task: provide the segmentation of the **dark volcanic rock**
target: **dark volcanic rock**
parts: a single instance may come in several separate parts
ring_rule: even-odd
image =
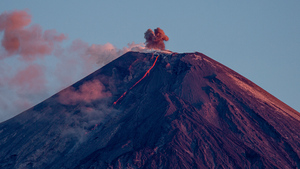
[[[96,79],[103,83],[105,89],[111,93],[111,97],[98,99],[88,103],[82,102],[77,104],[67,105],[60,103],[58,98],[61,92],[34,107],[7,121],[0,124],[0,168],[300,168],[300,114],[247,79],[221,64],[200,53],[177,54],[159,53],[145,53],[129,52],[73,85],[72,88],[79,90],[80,86],[85,83]]]

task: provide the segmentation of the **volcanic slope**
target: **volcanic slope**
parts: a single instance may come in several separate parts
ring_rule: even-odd
[[[227,67],[200,53],[186,53],[154,52],[150,53],[128,52],[75,84],[15,117],[0,124],[0,168],[175,168],[300,168],[300,114],[250,81]],[[77,91],[85,84],[97,80],[103,84],[103,92],[109,93],[103,98],[69,104],[61,101],[61,95],[67,90],[71,89]]]

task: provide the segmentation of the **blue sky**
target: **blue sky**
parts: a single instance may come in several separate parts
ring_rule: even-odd
[[[134,0],[128,1],[59,1],[55,0],[49,1],[20,1],[0,0],[0,13],[16,10],[27,10],[32,17],[32,24],[38,24],[45,30],[54,29],[58,32],[67,35],[68,39],[61,44],[67,46],[73,41],[79,39],[89,44],[104,44],[109,43],[120,49],[133,42],[144,43],[144,32],[149,28],[161,27],[170,39],[166,44],[167,49],[177,52],[192,52],[197,51],[203,53],[243,75],[296,110],[300,111],[299,97],[300,93],[300,58],[299,54],[300,44],[300,1],[295,0],[285,1],[274,0],[264,1],[253,0],[249,1],[198,1],[140,1]],[[47,85],[47,92],[38,97],[32,97],[36,100],[30,104],[35,104],[52,95],[65,86],[51,88],[51,84]],[[23,65],[18,58],[0,59],[0,64],[14,65],[15,69]],[[51,59],[47,58],[34,62],[43,62],[46,68],[54,65],[56,59]],[[8,108],[6,112],[0,112],[6,114],[4,119],[16,114],[19,109],[12,110]],[[50,84],[56,83],[53,76],[46,79]],[[2,81],[0,91],[8,89]],[[74,82],[81,79],[78,74]],[[0,32],[1,37],[4,34]]]

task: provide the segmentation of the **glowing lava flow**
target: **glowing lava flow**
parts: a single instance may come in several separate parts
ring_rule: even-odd
[[[96,125],[88,132],[88,131],[85,132],[86,136],[88,134],[94,130],[98,127],[98,124],[94,124]]]
[[[155,65],[159,56],[160,55],[158,55],[155,60],[153,64],[141,79],[134,84],[130,89],[130,90],[134,87],[148,75],[149,75],[149,74],[151,70]]]
[[[120,97],[120,98],[116,100],[113,104],[116,105],[120,99],[121,99],[125,96],[127,92],[124,92]]]
[[[153,64],[147,71],[142,78],[133,85],[129,90],[130,90],[134,87],[140,82],[148,75],[149,75],[150,72],[155,65],[159,56],[160,55],[158,55],[155,60]],[[118,99],[112,104],[116,105],[119,101],[120,100],[127,94],[127,91],[125,92],[121,95],[119,99]]]

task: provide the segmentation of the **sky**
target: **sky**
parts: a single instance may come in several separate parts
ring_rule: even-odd
[[[84,77],[114,59],[137,46],[142,46],[145,41],[144,34],[148,28],[154,29],[160,27],[169,38],[165,48],[175,52],[200,52],[225,65],[249,79],[299,112],[300,108],[299,100],[300,92],[300,53],[300,1],[296,0],[283,1],[275,0],[261,1],[257,0],[247,1],[203,1],[199,0],[183,1],[143,1],[139,0],[123,1],[81,1],[77,0],[69,1],[41,1],[37,0],[25,1],[0,0],[0,36],[1,40],[0,53],[0,122],[10,118],[33,106]],[[17,27],[8,27],[9,23],[3,21],[11,16],[22,17]],[[18,43],[8,43],[16,34],[23,40]],[[16,50],[15,45],[22,46]]]

